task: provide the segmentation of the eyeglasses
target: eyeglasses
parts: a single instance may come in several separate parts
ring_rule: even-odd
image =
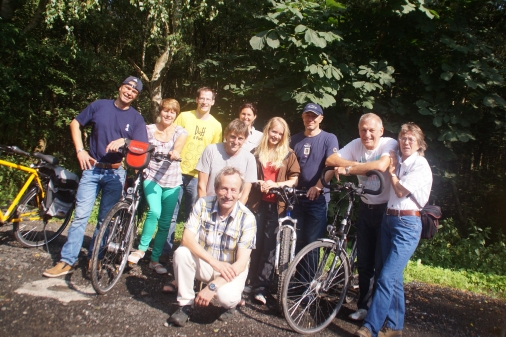
[[[198,100],[198,102],[202,102],[200,103],[204,102],[208,103],[213,101],[213,99],[199,97]]]
[[[416,142],[417,142],[416,138],[412,137],[403,137],[398,140],[402,143],[406,142],[406,141],[410,144],[412,144]]]

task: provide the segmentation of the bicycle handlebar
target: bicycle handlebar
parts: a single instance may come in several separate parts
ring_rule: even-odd
[[[349,182],[339,185],[332,185],[326,182],[324,178],[327,171],[334,170],[334,167],[325,167],[322,173],[321,180],[322,185],[327,188],[332,189],[335,191],[340,191],[344,189],[351,189],[358,194],[378,195],[382,193],[385,185],[383,175],[382,173],[376,170],[371,170],[366,173],[367,177],[375,176],[378,178],[380,185],[378,190],[373,190],[367,189],[362,185],[355,186],[353,183]]]
[[[0,150],[2,151],[14,153],[28,157],[34,157],[41,160],[46,162],[51,165],[57,166],[59,163],[59,159],[51,155],[44,154],[40,152],[35,152],[31,154],[22,150],[19,147],[15,146],[6,146],[0,145]]]
[[[181,158],[173,160],[170,159],[170,155],[168,154],[164,154],[160,152],[155,152],[152,156],[152,160],[159,161],[165,160],[166,161],[172,162],[176,161],[177,162],[181,162],[182,160]]]

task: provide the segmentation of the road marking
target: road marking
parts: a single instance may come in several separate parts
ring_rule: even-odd
[[[90,285],[86,287],[73,284],[64,280],[55,278],[50,278],[27,283],[23,284],[20,288],[14,291],[19,294],[26,294],[39,297],[43,297],[56,299],[64,303],[68,303],[72,301],[76,301],[91,300],[96,293]]]

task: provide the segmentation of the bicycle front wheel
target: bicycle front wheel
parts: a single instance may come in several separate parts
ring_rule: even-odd
[[[288,269],[290,256],[290,252],[291,230],[288,228],[283,228],[282,232],[280,236],[280,252],[278,269],[277,280],[277,299],[279,310],[282,311],[282,292],[284,279]]]
[[[357,261],[357,241],[355,240],[353,244],[352,249],[349,256],[350,268],[350,282],[346,296],[345,301],[348,304],[354,300],[358,300],[359,296],[359,287]]]
[[[42,196],[38,188],[34,187],[25,192],[18,205],[15,213],[9,221],[14,223],[14,235],[17,241],[26,247],[38,247],[44,245],[47,239],[48,244],[58,237],[65,229],[71,220],[74,210],[74,206],[69,210],[65,218],[61,219],[54,217],[46,221],[40,216],[40,207],[43,200]]]
[[[348,285],[349,264],[345,254],[340,251],[335,251],[335,242],[317,241],[308,245],[301,250],[289,267],[283,286],[282,304],[284,316],[292,329],[301,334],[310,334],[319,332],[331,323],[342,305]]]
[[[90,265],[90,270],[92,286],[98,294],[104,294],[111,290],[120,278],[126,265],[128,256],[133,242],[133,231],[134,225],[129,223],[133,222],[132,215],[129,211],[130,204],[122,201],[117,203],[108,213],[104,219],[99,232],[95,240]]]

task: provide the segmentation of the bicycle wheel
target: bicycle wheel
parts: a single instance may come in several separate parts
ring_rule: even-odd
[[[350,280],[348,290],[346,294],[345,301],[348,304],[352,302],[359,297],[359,282],[358,278],[357,257],[357,253],[356,240],[355,240],[351,251],[349,256],[350,268]]]
[[[92,253],[90,270],[92,286],[98,294],[104,294],[113,288],[120,278],[126,265],[128,256],[133,242],[134,235],[132,235],[134,226],[133,224],[129,232],[128,229],[132,216],[129,212],[129,203],[121,201],[116,204],[108,213],[104,219],[99,232],[96,238]]]
[[[290,265],[284,282],[282,301],[284,316],[292,329],[301,334],[310,334],[319,332],[331,323],[342,305],[348,285],[348,277],[349,265],[344,253],[340,252],[336,255],[334,248],[336,243],[324,241],[316,241],[303,248]]]
[[[44,225],[45,221],[40,215],[40,206],[43,201],[42,195],[38,192],[38,188],[34,187],[27,190],[21,199],[13,216],[9,221],[14,223],[14,233],[16,240],[26,247],[38,247],[45,244]],[[54,218],[47,220],[45,228],[47,241],[49,243],[58,237],[65,229],[71,220],[74,210],[74,204],[64,219]]]
[[[283,228],[282,232],[280,236],[280,252],[278,269],[277,280],[277,300],[280,312],[282,310],[282,292],[284,279],[289,265],[290,252],[291,230],[288,228]]]

